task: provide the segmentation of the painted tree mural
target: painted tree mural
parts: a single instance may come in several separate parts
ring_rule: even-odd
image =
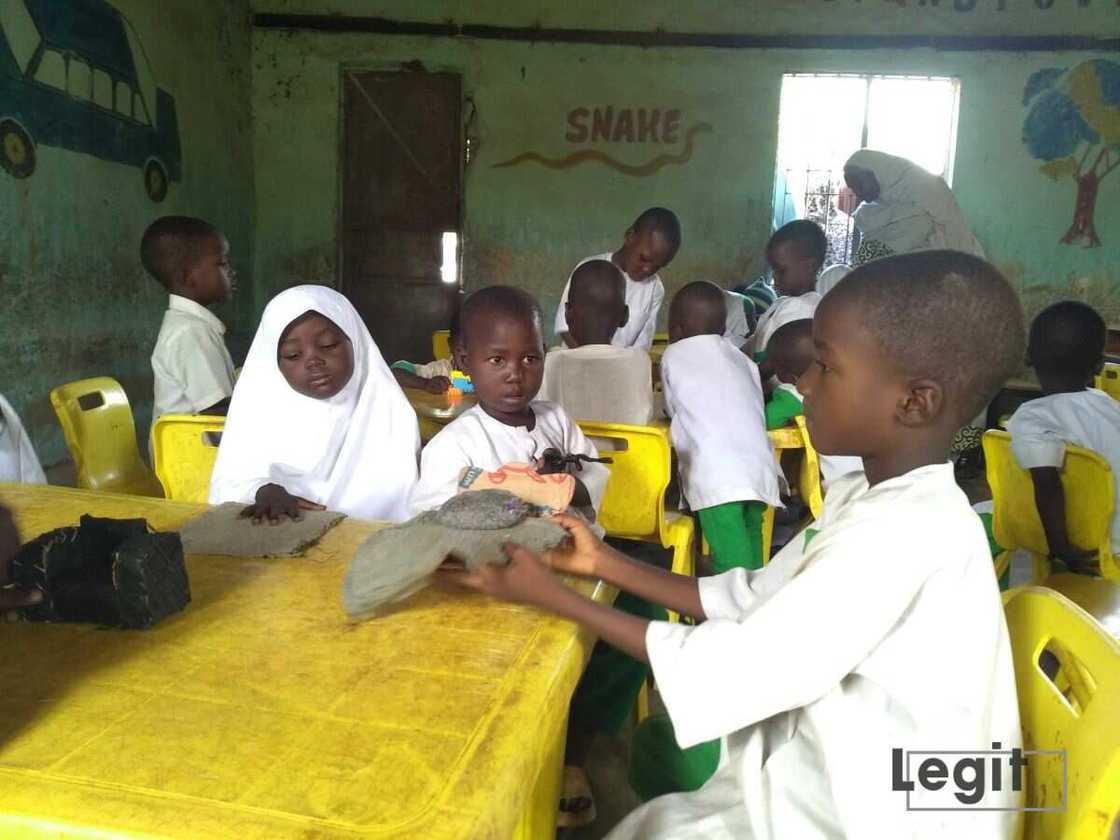
[[[1023,141],[1034,158],[1044,161],[1039,171],[1055,180],[1070,177],[1078,184],[1072,224],[1060,241],[1065,244],[1084,242],[1086,247],[1098,247],[1102,244],[1093,221],[1101,181],[1120,166],[1120,62],[1092,58],[1071,68],[1044,68],[1031,75],[1024,90],[1023,103],[1028,109],[1023,128]]]

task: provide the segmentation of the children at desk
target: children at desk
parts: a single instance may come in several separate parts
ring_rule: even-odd
[[[787,323],[774,332],[769,344],[768,357],[778,383],[767,402],[765,410],[767,430],[784,427],[796,417],[804,414],[803,404],[804,399],[797,386],[798,381],[812,365],[815,355],[812,332],[813,328],[813,319],[801,319]],[[863,469],[862,461],[856,456],[818,454],[823,488],[827,490],[833,481],[843,475]]]
[[[581,264],[572,274],[565,314],[571,346],[551,349],[545,357],[543,378],[539,395],[540,399],[557,403],[572,417],[584,420],[637,425],[649,424],[653,411],[652,366],[648,352],[638,347],[611,346],[611,338],[628,320],[625,292],[626,281],[619,269],[609,260],[591,260]]]
[[[449,331],[449,344],[452,354],[449,358],[437,359],[427,364],[418,364],[401,360],[393,363],[391,367],[392,374],[401,387],[422,390],[435,394],[444,394],[451,386],[451,373],[456,370],[454,358],[459,332],[459,316],[457,312],[452,318]]]
[[[208,308],[230,300],[235,289],[236,273],[229,264],[229,243],[217,228],[201,219],[179,216],[167,216],[156,220],[145,231],[141,244],[141,259],[146,271],[169,292],[169,308],[165,314],[151,359],[154,377],[153,420],[164,414],[226,414],[234,386],[234,365],[224,341],[225,325]]]
[[[767,505],[780,505],[779,479],[773,451],[765,432],[762,391],[757,366],[723,337],[726,317],[723,289],[703,280],[686,285],[672,300],[669,319],[670,344],[661,361],[661,375],[673,441],[679,460],[683,491],[711,547],[715,571],[722,572],[740,566],[754,570],[762,566],[762,519]]]
[[[1120,474],[1120,402],[1090,385],[1102,366],[1107,332],[1103,318],[1087,304],[1066,300],[1045,308],[1031,324],[1027,358],[1037,374],[1044,395],[1023,404],[1008,421],[1012,452],[1019,466],[1030,471],[1039,515],[1051,554],[1075,571],[1095,572],[1096,550],[1074,545],[1069,540],[1065,518],[1065,498],[1060,476],[1067,444],[1093,450],[1108,462],[1115,476]],[[1120,497],[1112,523],[1112,553],[1120,553]]]
[[[582,455],[597,459],[597,450],[562,407],[554,403],[536,400],[543,374],[544,349],[539,305],[529,293],[512,287],[494,286],[479,290],[468,297],[461,310],[461,332],[458,351],[461,370],[471,376],[478,402],[434,436],[422,451],[419,481],[412,496],[411,506],[415,513],[436,508],[456,493],[462,469],[471,466],[493,471],[508,463],[536,464],[546,472],[543,456],[551,448],[565,455]],[[608,474],[606,466],[598,463],[584,463],[580,469],[569,468],[576,478],[577,489],[571,505],[593,518],[603,498]]]
[[[1012,838],[1021,794],[1008,785],[986,791],[978,805],[991,810],[915,811],[890,782],[894,750],[1009,750],[1022,744],[1013,666],[1004,616],[984,532],[946,462],[952,437],[1019,365],[1024,347],[1022,312],[1014,291],[995,269],[978,258],[953,252],[931,251],[881,259],[853,271],[822,302],[814,324],[815,361],[801,381],[809,426],[821,452],[862,455],[867,470],[837,481],[816,524],[756,573],[740,568],[708,579],[677,576],[634,562],[599,542],[576,520],[564,519],[574,538],[574,551],[550,553],[548,564],[524,549],[510,548],[510,565],[443,572],[449,578],[497,597],[541,607],[573,620],[635,657],[649,660],[681,747],[722,737],[725,755],[715,775],[696,792],[661,796],[635,811],[615,829],[610,838],[943,838]],[[590,601],[562,583],[549,569],[601,579],[703,621],[695,626],[644,621]]]
[[[211,480],[209,501],[213,504],[235,501],[253,506],[254,521],[276,521],[284,516],[299,519],[303,510],[329,508],[358,518],[397,521],[407,518],[407,498],[417,476],[417,457],[420,443],[416,415],[396,383],[358,313],[344,296],[324,286],[307,285],[291,288],[274,297],[264,311],[232,401]]]
[[[670,263],[679,249],[681,242],[681,227],[676,215],[666,208],[654,207],[643,212],[626,231],[622,245],[618,250],[589,257],[581,262],[604,260],[614,263],[623,273],[626,283],[626,304],[629,312],[627,322],[614,332],[610,344],[621,347],[637,347],[648,352],[652,346],[658,315],[664,296],[664,287],[658,272]],[[572,346],[566,314],[571,278],[562,293],[555,320],[555,332],[563,343]]]

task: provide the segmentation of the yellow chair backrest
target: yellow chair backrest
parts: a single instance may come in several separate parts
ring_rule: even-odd
[[[665,494],[671,478],[671,443],[668,428],[657,426],[638,426],[581,421],[579,425],[600,451],[601,456],[613,458],[609,465],[610,475],[598,519],[599,523],[613,536],[638,540],[661,540],[663,535]]]
[[[1120,570],[1111,551],[1111,525],[1115,502],[1115,479],[1107,462],[1093,451],[1067,445],[1061,479],[1065,493],[1067,530],[1072,544],[1097,549],[1102,573],[1106,577],[1120,580]],[[1042,558],[1049,554],[1048,543],[1036,507],[1032,480],[1028,472],[1017,465],[1011,452],[1009,432],[990,429],[982,438],[988,482],[993,496],[993,530],[996,541],[1006,549],[1022,549]]]
[[[669,332],[655,332],[653,340],[653,345],[669,345]]]
[[[450,341],[450,330],[435,330],[432,335],[432,344],[433,360],[447,359],[451,357]]]
[[[50,392],[50,399],[77,469],[77,485],[82,488],[110,492],[159,497],[163,495],[158,480],[141,458],[137,443],[134,421],[126,394],[118,381],[108,377],[98,377],[70,383],[57,387]]]
[[[1099,626],[1088,613],[1057,592],[1041,587],[1027,587],[1007,592],[1005,609],[1014,663],[1025,750],[1065,750],[1068,767],[1064,767],[1060,755],[1027,755],[1026,780],[1026,807],[1060,809],[1049,811],[1029,811],[1024,814],[1024,840],[1106,840],[1120,830],[1120,728],[1115,717],[1120,707],[1120,644]]]
[[[208,501],[210,480],[225,423],[225,417],[181,415],[164,415],[157,419],[152,432],[154,465],[156,474],[164,489],[167,498],[176,501],[203,503]]]
[[[1114,399],[1120,400],[1120,364],[1112,363],[1106,363],[1103,368],[1101,373],[1096,380],[1096,387],[1108,394]]]
[[[823,492],[819,457],[810,440],[804,416],[798,415],[795,419],[795,423],[802,437],[804,449],[804,455],[801,461],[799,480],[799,488],[802,499],[808,506],[814,519],[819,518],[823,507]]]

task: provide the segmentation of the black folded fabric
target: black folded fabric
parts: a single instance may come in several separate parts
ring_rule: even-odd
[[[22,587],[38,589],[44,594],[41,603],[22,610],[24,620],[52,622],[87,622],[132,629],[144,629],[181,610],[190,602],[190,591],[179,534],[152,532],[144,519],[118,520],[92,517],[83,516],[78,527],[61,528],[42,535],[21,548],[10,564],[12,581]]]

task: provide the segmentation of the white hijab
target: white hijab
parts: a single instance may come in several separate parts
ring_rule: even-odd
[[[211,481],[209,502],[254,502],[257,489],[271,482],[282,486],[290,493],[358,518],[398,521],[408,518],[407,497],[416,479],[420,441],[416,416],[356,310],[344,296],[324,286],[304,285],[281,292],[267,305],[234,392]],[[278,343],[288,324],[310,310],[333,321],[351,341],[354,360],[353,375],[343,390],[330,399],[317,399],[298,394],[288,383],[278,367]]]
[[[897,253],[936,248],[947,248],[985,257],[983,249],[969,228],[951,190],[942,178],[933,175],[906,159],[867,149],[854,152],[845,164],[872,171],[880,186],[880,195],[874,202],[861,204],[854,215],[856,225],[866,239],[878,241]]]
[[[48,483],[35,451],[18,415],[10,404],[4,397],[0,395],[0,482],[39,484]]]

